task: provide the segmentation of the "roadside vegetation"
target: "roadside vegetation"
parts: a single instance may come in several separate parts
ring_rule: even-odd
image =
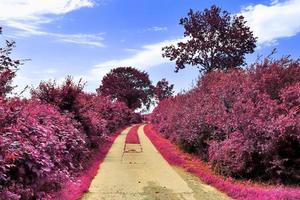
[[[61,190],[65,183],[79,176],[85,169],[89,167],[89,161],[93,159],[93,155],[100,149],[110,135],[115,133],[118,129],[132,123],[136,123],[141,121],[140,115],[135,113],[122,102],[113,102],[110,98],[93,94],[89,94],[83,91],[84,84],[75,82],[68,76],[62,86],[50,81],[41,83],[38,87],[31,90],[32,97],[29,99],[24,99],[17,97],[6,97],[13,90],[12,81],[21,63],[19,60],[14,60],[9,57],[14,46],[14,42],[7,41],[5,47],[0,49],[0,80],[1,84],[0,91],[0,192],[0,199],[14,200],[15,199],[51,199],[51,194]]]
[[[273,60],[271,55],[251,65],[244,66],[244,54],[252,52],[256,39],[241,17],[236,16],[230,17],[227,12],[222,12],[219,7],[214,6],[201,12],[190,11],[188,17],[180,19],[180,23],[185,29],[184,36],[188,40],[163,48],[164,56],[176,61],[176,71],[186,67],[185,65],[195,65],[202,73],[196,85],[189,91],[178,94],[174,97],[167,98],[160,102],[151,115],[151,121],[159,132],[165,137],[186,151],[198,156],[202,160],[208,162],[216,173],[236,179],[255,181],[261,183],[287,185],[299,187],[300,175],[300,62],[287,56]],[[240,38],[230,34],[232,29],[248,38]],[[247,41],[248,45],[239,46],[241,41]]]
[[[100,152],[102,161],[113,141],[111,137],[121,128],[131,124],[140,123],[143,119],[138,109],[148,109],[153,105],[157,105],[152,114],[147,115],[153,125],[150,132],[159,132],[167,141],[154,134],[150,136],[171,148],[171,142],[210,166],[207,177],[212,172],[218,175],[207,178],[209,182],[217,182],[220,177],[231,179],[230,183],[224,182],[224,186],[217,186],[233,196],[240,189],[232,185],[235,180],[248,181],[268,185],[280,185],[282,190],[276,192],[278,199],[295,199],[292,192],[299,189],[300,177],[300,61],[286,56],[276,59],[267,57],[251,65],[246,65],[245,56],[256,49],[256,39],[242,16],[233,16],[215,5],[203,11],[191,11],[179,21],[184,28],[184,41],[162,48],[163,56],[176,63],[175,71],[194,66],[199,69],[200,78],[192,90],[174,95],[173,86],[164,78],[153,85],[147,73],[134,68],[117,66],[104,77],[95,93],[88,93],[84,91],[85,84],[81,81],[76,83],[69,75],[62,84],[51,81],[43,81],[35,88],[31,88],[31,98],[22,98],[12,92],[15,87],[12,82],[23,61],[11,59],[11,53],[16,44],[12,41],[6,41],[5,46],[0,49],[0,199],[18,200],[45,199],[53,199],[53,195],[65,189],[65,184],[81,176],[92,164],[93,170],[92,174],[96,173],[95,156]],[[248,193],[243,184],[242,195],[249,195],[246,199],[266,199],[264,195],[273,193],[256,192]],[[128,141],[137,141],[136,136],[130,133]],[[176,160],[175,154],[170,156]]]

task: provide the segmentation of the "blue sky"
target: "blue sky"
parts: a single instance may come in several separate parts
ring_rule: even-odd
[[[300,38],[300,0],[265,1],[249,0],[204,1],[199,0],[88,0],[0,0],[0,25],[5,29],[1,39],[13,39],[18,43],[13,55],[16,58],[32,59],[22,66],[14,83],[19,86],[16,92],[21,91],[26,85],[35,86],[42,80],[55,79],[61,82],[66,75],[72,75],[77,81],[81,76],[87,83],[86,91],[94,91],[98,87],[103,76],[113,67],[124,66],[132,66],[148,72],[153,82],[166,78],[175,85],[176,92],[190,87],[199,74],[196,68],[189,67],[174,74],[174,64],[161,57],[161,47],[174,43],[183,38],[183,28],[177,24],[180,18],[186,15],[189,9],[202,10],[215,4],[234,14],[243,14],[254,33],[259,37],[258,46],[254,54],[247,56],[247,62],[251,64],[258,54],[268,54],[274,47],[278,49],[277,57],[287,53],[296,58],[300,58],[300,50],[299,46]]]

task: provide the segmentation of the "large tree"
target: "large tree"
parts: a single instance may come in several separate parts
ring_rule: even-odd
[[[173,92],[174,85],[172,84],[170,85],[168,81],[164,78],[163,79],[157,82],[156,86],[154,92],[155,90],[155,96],[158,101],[160,101],[173,95],[174,91]]]
[[[140,71],[132,67],[120,67],[111,70],[108,74],[104,77],[100,86],[97,90],[98,94],[106,96],[110,96],[112,99],[120,101],[125,103],[129,108],[134,110],[140,108],[144,105],[148,109],[151,105],[153,94],[153,87],[149,79],[149,75],[145,72]]]
[[[201,71],[208,72],[218,69],[219,70],[226,70],[231,68],[235,68],[244,64],[245,54],[254,52],[256,39],[253,35],[253,33],[248,26],[247,26],[243,16],[233,16],[229,13],[216,6],[212,6],[210,9],[206,9],[202,12],[190,10],[188,16],[180,19],[180,25],[183,26],[185,30],[184,34],[185,40],[176,45],[167,46],[163,48],[163,57],[168,57],[171,61],[176,60],[176,72],[181,69],[185,68],[185,65],[196,65]]]

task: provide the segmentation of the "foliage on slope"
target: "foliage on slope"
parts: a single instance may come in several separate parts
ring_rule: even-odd
[[[209,73],[199,80],[197,87],[186,93],[162,101],[154,111],[152,115],[152,121],[156,127],[163,135],[179,145],[186,150],[195,153],[203,159],[210,162],[217,172],[237,178],[251,179],[288,184],[299,183],[300,179],[300,106],[300,62],[284,58],[271,61],[267,59],[263,62],[257,64],[248,70],[234,70],[226,72],[217,71]]]

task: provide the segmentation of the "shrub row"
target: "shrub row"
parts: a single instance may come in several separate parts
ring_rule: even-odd
[[[230,197],[237,200],[298,200],[300,196],[300,188],[298,187],[276,186],[263,185],[256,184],[250,181],[238,181],[230,177],[226,177],[219,175],[215,174],[211,169],[210,165],[204,162],[195,155],[190,154],[184,152],[175,145],[170,142],[170,140],[164,138],[157,132],[154,129],[151,125],[147,125],[144,129],[145,133],[158,150],[169,163],[176,166],[180,167],[200,178],[204,182],[227,194]]]
[[[61,189],[63,183],[79,175],[84,168],[96,149],[100,148],[107,135],[114,132],[121,127],[131,123],[139,122],[140,117],[129,109],[122,103],[112,102],[107,98],[91,94],[84,93],[82,85],[72,83],[74,82],[68,77],[62,86],[58,86],[54,83],[48,82],[42,83],[39,87],[32,91],[32,99],[28,100],[23,100],[16,98],[10,99],[0,98],[0,105],[0,199],[50,199],[52,193]]]
[[[162,101],[154,111],[151,117],[155,126],[163,135],[179,145],[187,151],[195,153],[203,159],[211,163],[216,172],[236,178],[252,179],[287,184],[299,183],[300,177],[300,63],[286,58],[278,60],[266,60],[253,66],[246,70],[233,70],[225,72],[212,72],[205,75],[199,80],[197,86],[190,91]]]

